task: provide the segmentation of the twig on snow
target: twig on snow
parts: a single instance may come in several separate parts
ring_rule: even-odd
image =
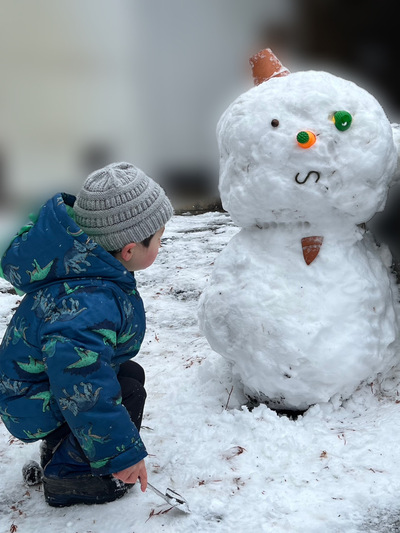
[[[225,406],[225,410],[229,409],[228,408],[229,402],[234,388],[232,384],[232,386],[231,389],[228,394],[228,398]]]

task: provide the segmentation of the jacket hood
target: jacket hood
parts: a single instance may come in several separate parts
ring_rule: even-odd
[[[23,227],[14,239],[2,258],[1,263],[3,277],[18,289],[26,293],[34,292],[51,283],[86,278],[98,278],[112,281],[119,285],[126,292],[134,290],[136,286],[134,275],[125,269],[123,265],[108,252],[89,237],[74,221],[72,208],[76,197],[59,192],[43,205],[38,215],[36,222]]]

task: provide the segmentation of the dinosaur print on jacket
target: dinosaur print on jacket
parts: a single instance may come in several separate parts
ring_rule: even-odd
[[[66,373],[68,371],[76,373],[78,375],[86,376],[93,372],[97,369],[99,365],[100,353],[91,350],[75,347],[74,349],[78,355],[79,359],[65,368]]]
[[[36,313],[37,315],[42,317],[47,321],[51,322],[72,320],[77,315],[87,308],[79,308],[80,304],[79,300],[71,298],[61,300],[61,306],[57,307],[53,296],[48,292],[41,290],[40,289],[34,299],[34,304],[32,308]]]
[[[41,439],[66,422],[83,449],[94,474],[105,475],[122,470],[144,458],[147,453],[139,434],[121,400],[121,391],[117,376],[120,364],[134,357],[139,350],[145,334],[145,314],[134,276],[120,262],[89,238],[70,217],[73,201],[70,196],[56,195],[43,206],[35,223],[26,231],[16,237],[1,258],[1,265],[5,278],[19,290],[26,293],[9,324],[0,347],[0,414],[10,433],[26,443]]]
[[[94,256],[93,251],[96,248],[97,244],[92,241],[88,238],[86,242],[82,243],[78,241],[74,241],[74,245],[66,254],[64,258],[64,265],[66,274],[69,274],[70,270],[78,274],[86,271],[86,267],[85,269],[84,266],[90,267],[91,263],[87,260],[88,256]]]
[[[28,327],[24,318],[15,321],[15,325],[8,329],[4,337],[4,341],[8,347],[11,342],[13,346],[21,340],[28,345],[26,338],[26,331]]]
[[[33,262],[34,269],[31,271],[27,271],[30,277],[30,281],[31,283],[36,281],[45,279],[48,275],[49,274],[51,269],[54,262],[54,260],[50,261],[51,262],[46,265],[47,266],[41,267],[36,259],[34,259]]]
[[[73,385],[74,395],[69,395],[65,388],[63,390],[65,397],[60,397],[59,402],[63,410],[69,409],[75,416],[80,412],[90,410],[97,402],[102,387],[98,387],[93,393],[93,387],[91,383],[86,383],[82,382],[78,385]],[[82,391],[78,390],[81,386]]]
[[[45,365],[42,360],[38,359],[34,359],[33,357],[29,355],[28,357],[29,361],[28,363],[24,362],[20,362],[16,361],[16,363],[20,369],[27,373],[33,374],[37,374],[41,373],[45,371]]]

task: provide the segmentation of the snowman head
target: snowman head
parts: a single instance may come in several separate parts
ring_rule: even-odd
[[[325,220],[328,225],[336,219],[347,219],[355,224],[365,222],[384,207],[389,187],[397,166],[397,149],[394,142],[392,128],[381,106],[372,95],[354,83],[325,72],[313,71],[290,73],[285,69],[279,69],[269,79],[252,88],[233,102],[221,117],[217,130],[220,153],[220,193],[224,207],[239,226],[246,227],[274,223],[296,223],[301,222],[318,223]]]

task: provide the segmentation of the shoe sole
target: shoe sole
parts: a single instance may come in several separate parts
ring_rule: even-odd
[[[43,477],[43,470],[39,464],[35,461],[30,461],[25,463],[22,469],[22,473],[23,479],[26,485],[30,486],[34,486],[38,484],[42,483]]]
[[[77,504],[84,504],[88,505],[108,503],[117,500],[126,494],[127,490],[127,486],[117,480],[93,476],[89,478],[84,476],[81,478],[53,478],[43,477],[43,484],[45,500],[51,507],[66,507]]]

